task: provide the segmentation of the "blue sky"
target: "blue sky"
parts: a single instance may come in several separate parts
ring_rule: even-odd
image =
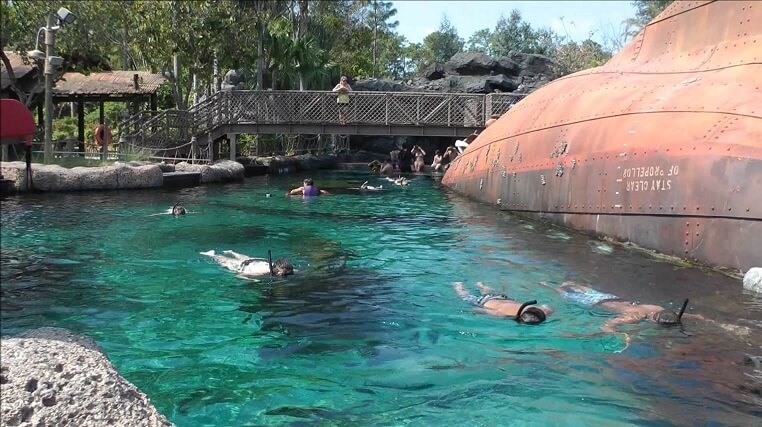
[[[398,13],[394,18],[399,21],[397,32],[407,37],[408,41],[420,43],[426,35],[438,29],[441,19],[445,14],[461,36],[466,42],[475,31],[485,28],[493,29],[501,14],[508,16],[513,8],[518,9],[522,14],[523,19],[536,28],[548,27],[562,35],[567,35],[576,42],[586,39],[591,31],[594,32],[593,39],[602,43],[601,34],[613,25],[617,29],[623,20],[634,16],[635,11],[630,1],[408,1],[392,1]]]

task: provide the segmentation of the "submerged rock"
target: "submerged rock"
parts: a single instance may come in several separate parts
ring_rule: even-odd
[[[121,376],[93,340],[60,328],[42,328],[25,333],[16,337],[2,339],[2,357],[0,361],[0,400],[1,404],[0,425],[8,426],[23,425],[89,426],[108,425],[135,426],[173,426],[170,422],[156,410],[145,395]]]
[[[743,280],[743,285],[744,289],[745,289],[759,293],[762,293],[762,268],[755,267],[749,269],[746,273]]]

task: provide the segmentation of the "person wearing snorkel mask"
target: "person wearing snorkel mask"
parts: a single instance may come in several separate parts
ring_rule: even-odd
[[[229,250],[223,251],[222,255],[216,254],[214,250],[199,253],[202,255],[209,256],[222,266],[243,276],[263,276],[268,275],[282,277],[289,275],[294,274],[294,270],[293,266],[289,260],[285,258],[281,258],[272,263],[271,257],[267,259],[261,258],[252,258],[242,254]]]
[[[461,299],[476,306],[484,313],[495,316],[511,318],[520,323],[536,325],[543,322],[553,313],[553,309],[546,305],[536,305],[537,300],[521,303],[503,294],[499,294],[489,287],[480,282],[476,282],[481,292],[480,296],[473,295],[466,290],[462,282],[455,282],[453,286],[456,292]]]
[[[679,313],[669,310],[657,305],[641,304],[625,300],[614,295],[596,290],[590,287],[567,281],[556,287],[540,281],[540,284],[554,290],[567,299],[588,307],[598,307],[617,314],[618,316],[605,322],[600,329],[604,332],[614,333],[617,326],[624,324],[632,324],[647,321],[664,326],[672,326],[681,324],[682,317],[704,320],[703,316],[695,314],[684,314],[689,299],[685,300]]]

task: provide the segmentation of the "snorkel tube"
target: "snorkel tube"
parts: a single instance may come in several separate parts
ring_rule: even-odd
[[[268,250],[268,262],[270,274],[272,277],[274,274],[272,261],[271,250]]]
[[[677,322],[680,323],[681,323],[681,319],[687,307],[689,301],[690,300],[686,298],[677,316]]]
[[[521,319],[521,315],[525,308],[528,306],[536,304],[537,302],[536,300],[532,300],[530,301],[524,302],[519,308],[515,317],[514,320],[519,323],[522,323]]]

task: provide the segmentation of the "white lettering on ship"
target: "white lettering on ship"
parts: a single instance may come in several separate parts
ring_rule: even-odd
[[[652,166],[646,166],[626,168],[622,169],[622,178],[625,182],[625,191],[630,192],[661,191],[668,191],[672,189],[673,178],[680,174],[679,165],[672,165],[667,168],[663,168],[657,165]]]

